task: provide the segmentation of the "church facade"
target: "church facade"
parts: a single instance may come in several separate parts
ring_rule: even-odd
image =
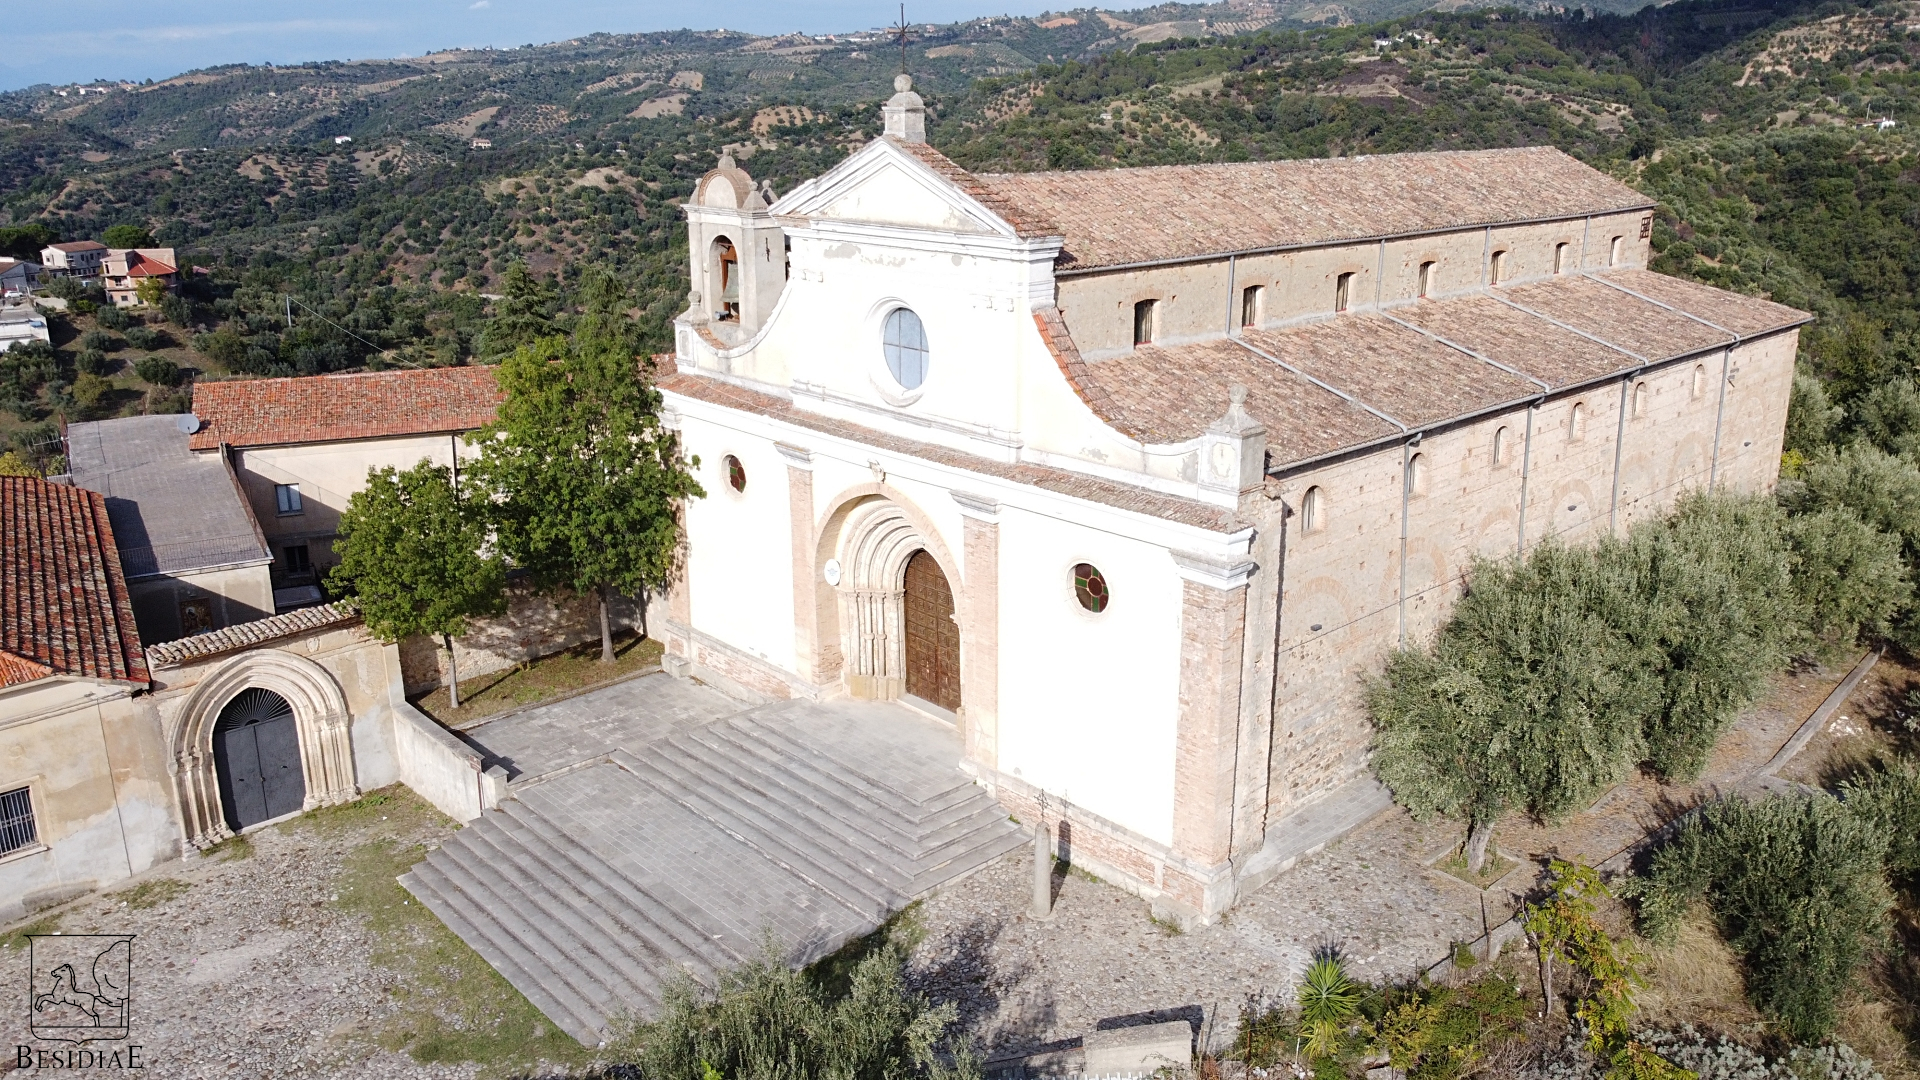
[[[687,508],[685,572],[654,621],[675,668],[755,695],[895,699],[959,727],[968,771],[1022,821],[1042,821],[1066,856],[1184,920],[1210,920],[1298,852],[1288,833],[1323,807],[1370,789],[1364,683],[1394,648],[1421,643],[1443,620],[1473,559],[1623,531],[1693,488],[1768,489],[1776,479],[1801,311],[1648,272],[1652,204],[1641,194],[1550,148],[1324,160],[1007,175],[969,174],[926,144],[922,102],[904,80],[885,108],[885,133],[826,173],[780,196],[725,158],[686,204],[693,287],[660,388],[708,495]]]

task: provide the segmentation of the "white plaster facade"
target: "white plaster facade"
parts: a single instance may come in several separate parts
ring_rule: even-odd
[[[1336,321],[1334,281],[1348,272],[1349,313],[1421,303],[1422,262],[1429,297],[1483,295],[1512,284],[1645,267],[1646,207],[1577,208],[1552,221],[1481,224],[1275,251],[1220,252],[1158,264],[1056,272],[1064,237],[1021,227],[913,135],[919,100],[906,88],[887,105],[887,134],[761,210],[760,190],[729,160],[702,181],[689,205],[694,297],[676,324],[676,370],[659,381],[707,496],[687,507],[685,571],[655,629],[668,641],[669,666],[753,695],[900,697],[901,576],[906,554],[925,549],[950,583],[959,630],[960,706],[946,715],[964,732],[967,768],[1020,817],[1045,821],[1074,859],[1181,918],[1210,919],[1271,870],[1288,840],[1268,827],[1363,775],[1369,733],[1359,699],[1362,678],[1389,650],[1438,626],[1473,555],[1511,553],[1549,534],[1577,538],[1624,527],[1693,486],[1770,487],[1776,472],[1798,315],[1683,356],[1620,354],[1606,374],[1543,382],[1449,341],[1459,363],[1525,389],[1408,425],[1358,400],[1349,403],[1399,427],[1316,455],[1281,455],[1285,418],[1256,421],[1222,385],[1193,382],[1191,396],[1221,401],[1211,423],[1171,442],[1129,437],[1087,388],[1111,358],[1134,357],[1132,306],[1144,297],[1161,301],[1156,347],[1238,340],[1243,288],[1266,289],[1248,331]],[[902,307],[924,323],[931,362],[923,384],[908,387],[888,373],[881,325]],[[791,256],[741,264],[748,304],[722,318],[704,297],[720,240]],[[1113,599],[1097,613],[1076,598],[1074,566],[1097,566]],[[1308,489],[1322,499],[1311,531],[1296,521]],[[1715,324],[1644,296],[1689,329]],[[1147,405],[1178,413],[1185,391]]]

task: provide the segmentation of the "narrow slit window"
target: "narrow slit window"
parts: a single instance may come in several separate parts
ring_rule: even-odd
[[[1585,421],[1585,408],[1583,403],[1577,403],[1572,406],[1569,421],[1569,441],[1579,441],[1583,438]]]
[[[1344,312],[1349,309],[1354,273],[1349,272],[1339,274],[1336,279],[1335,300],[1334,308],[1336,312]]]
[[[1324,495],[1320,486],[1312,486],[1303,494],[1301,506],[1301,529],[1303,533],[1318,532],[1324,525]]]
[[[1426,483],[1426,464],[1424,458],[1424,454],[1416,453],[1409,458],[1407,465],[1406,485],[1409,492],[1414,495],[1420,495],[1425,493]]]
[[[1263,312],[1264,288],[1256,285],[1247,287],[1242,291],[1241,302],[1241,327],[1246,328],[1256,328],[1262,324]]]
[[[1426,298],[1431,294],[1435,264],[1432,260],[1419,264],[1417,282],[1417,297]]]
[[[1158,300],[1148,299],[1135,302],[1134,311],[1133,342],[1136,346],[1150,344],[1155,340],[1156,334],[1157,312]]]
[[[1557,275],[1565,272],[1567,256],[1569,248],[1568,243],[1560,243],[1555,245],[1553,263],[1553,273]]]
[[[1648,388],[1645,382],[1640,382],[1635,385],[1632,396],[1632,410],[1631,415],[1635,418],[1645,417],[1647,411],[1649,394]]]
[[[1611,238],[1609,250],[1609,266],[1619,266],[1623,253],[1623,237],[1615,236]]]
[[[1705,395],[1707,384],[1707,372],[1704,364],[1697,364],[1693,370],[1692,385],[1692,397],[1697,400]]]
[[[1508,453],[1507,445],[1508,435],[1508,428],[1504,426],[1497,428],[1493,437],[1491,450],[1492,464],[1497,467],[1506,464]]]
[[[1505,279],[1507,252],[1503,250],[1497,250],[1492,253],[1489,263],[1489,284],[1498,285]]]

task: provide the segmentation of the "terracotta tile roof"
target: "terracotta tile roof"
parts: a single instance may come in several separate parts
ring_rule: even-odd
[[[79,488],[52,484],[36,478],[0,477],[0,686],[58,674],[145,685],[149,677],[118,558],[104,496]]]
[[[672,372],[671,366],[656,381],[662,391],[766,416],[797,426],[892,452],[963,469],[1142,514],[1224,533],[1247,528],[1229,509],[1063,470],[1026,464],[1013,465],[897,436],[797,409],[789,401],[695,374]]]
[[[400,370],[307,377],[204,382],[194,385],[194,410],[204,424],[189,442],[194,450],[212,449],[223,443],[239,447],[296,444],[457,432],[475,429],[493,421],[501,396],[492,367],[475,366]]]
[[[307,608],[156,645],[146,649],[146,660],[156,670],[249,648],[314,630],[345,625],[358,621],[360,615],[350,604],[336,603]]]
[[[1040,237],[1061,235],[1061,230],[1048,215],[1029,202],[1023,203],[953,162],[928,144],[905,141],[883,136],[900,149],[908,153],[1002,218],[1022,237]]]
[[[68,253],[77,253],[89,251],[103,251],[108,250],[105,244],[94,241],[79,241],[77,242],[68,242],[49,245],[52,249]]]
[[[1110,359],[1081,363],[1075,351],[1070,376],[1082,398],[1110,425],[1135,439],[1162,444],[1194,439],[1225,412],[1232,383],[1248,386],[1247,410],[1267,429],[1271,466],[1286,465],[1391,437],[1399,430],[1372,410],[1410,427],[1427,426],[1540,394],[1620,373],[1654,362],[1674,359],[1730,344],[1734,337],[1668,308],[1613,287],[1612,282],[1724,325],[1748,337],[1798,326],[1812,317],[1781,305],[1636,270],[1574,275],[1386,308],[1354,312],[1308,323],[1173,346],[1144,346]],[[1060,363],[1064,323],[1042,335]]]
[[[168,276],[178,273],[177,268],[161,260],[142,255],[136,252],[129,255],[126,276],[135,278]]]
[[[946,162],[965,177],[971,193],[1015,224],[1066,238],[1057,267],[1067,271],[1296,245],[1324,243],[1651,207],[1648,197],[1555,149],[1554,147],[1377,155],[1348,158],[1015,174],[969,174]],[[938,152],[915,150],[925,160]]]

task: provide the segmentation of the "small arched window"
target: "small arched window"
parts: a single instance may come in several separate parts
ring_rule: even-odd
[[[1495,250],[1491,255],[1489,262],[1489,284],[1498,285],[1503,281],[1506,275],[1506,265],[1508,252],[1504,250]]]
[[[1334,310],[1338,312],[1344,312],[1348,310],[1350,305],[1353,280],[1355,276],[1351,271],[1337,275]]]
[[[1133,342],[1135,346],[1150,344],[1155,340],[1157,331],[1157,313],[1158,301],[1154,299],[1147,299],[1136,302],[1134,309]]]
[[[1301,505],[1301,532],[1306,533],[1318,532],[1325,525],[1325,498],[1322,488],[1318,486],[1311,486],[1303,495]]]
[[[1571,408],[1568,427],[1569,441],[1578,441],[1583,438],[1586,415],[1584,403],[1575,403]]]
[[[1494,432],[1491,451],[1492,465],[1498,467],[1507,463],[1509,435],[1507,426],[1501,426]]]
[[[725,455],[723,462],[729,487],[736,492],[743,493],[746,485],[746,476],[744,467],[736,455]]]
[[[1623,256],[1623,236],[1615,236],[1611,238],[1609,250],[1609,267],[1618,266]]]
[[[1433,279],[1436,263],[1432,261],[1426,261],[1419,264],[1417,282],[1417,297],[1424,298],[1429,296],[1433,287]]]
[[[1242,291],[1241,304],[1241,324],[1243,328],[1258,328],[1263,320],[1264,287],[1257,285],[1247,287]]]
[[[1693,370],[1691,397],[1698,399],[1704,396],[1707,386],[1707,373],[1705,364],[1697,364]]]
[[[1554,250],[1553,267],[1553,273],[1557,275],[1565,272],[1567,255],[1569,250],[1569,243],[1557,243]]]
[[[929,366],[928,345],[923,324],[915,312],[906,308],[897,308],[887,316],[883,336],[883,349],[889,373],[904,390],[916,390],[923,384]]]
[[[1085,610],[1096,614],[1104,611],[1110,603],[1110,593],[1103,574],[1095,567],[1087,563],[1080,563],[1073,566],[1072,577],[1076,599]]]
[[[1407,490],[1414,495],[1424,494],[1426,489],[1426,465],[1424,454],[1415,453],[1408,459],[1406,481]]]
[[[1635,384],[1632,396],[1632,406],[1631,417],[1640,418],[1645,416],[1647,411],[1649,398],[1649,391],[1646,383],[1643,381]]]

